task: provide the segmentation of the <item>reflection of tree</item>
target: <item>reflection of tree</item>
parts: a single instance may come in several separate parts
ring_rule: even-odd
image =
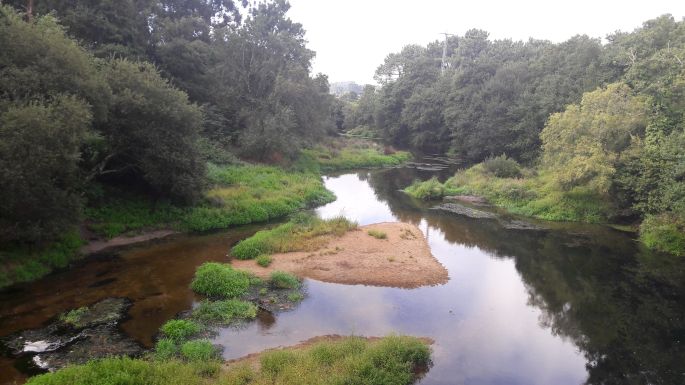
[[[529,304],[542,309],[540,324],[549,327],[553,334],[570,339],[582,350],[588,361],[588,384],[685,384],[685,260],[651,253],[641,249],[626,235],[604,227],[584,225],[564,225],[561,229],[542,232],[506,230],[493,220],[475,220],[427,209],[397,190],[408,186],[415,177],[413,170],[396,169],[369,174],[368,181],[380,200],[387,202],[394,215],[404,221],[415,223],[425,219],[431,227],[440,229],[449,242],[478,247],[497,258],[513,258],[530,295]]]

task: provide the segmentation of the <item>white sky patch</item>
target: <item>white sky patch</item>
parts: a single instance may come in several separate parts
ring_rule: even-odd
[[[445,32],[460,35],[473,27],[488,31],[493,39],[511,38],[515,40],[526,40],[530,37],[560,42],[578,34],[604,38],[608,34],[618,30],[631,31],[640,26],[645,21],[670,12],[679,21],[685,16],[685,1],[679,0],[622,1],[612,0],[579,0],[571,2],[559,2],[535,0],[494,0],[458,1],[436,0],[411,1],[401,0],[290,0],[291,8],[288,15],[295,21],[302,23],[307,33],[308,47],[318,53],[313,65],[313,73],[323,72],[328,75],[331,82],[352,80],[362,84],[373,83],[373,74],[387,54],[398,51],[407,44],[425,44],[442,38],[440,33]]]

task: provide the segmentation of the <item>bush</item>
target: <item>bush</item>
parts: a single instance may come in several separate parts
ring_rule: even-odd
[[[210,323],[229,324],[242,319],[252,319],[256,317],[257,307],[250,302],[238,300],[210,301],[204,300],[192,312],[192,318],[201,322]]]
[[[649,248],[681,256],[685,256],[685,222],[679,219],[676,215],[668,213],[664,213],[659,215],[647,215],[640,227],[640,238],[645,244]]]
[[[169,320],[160,329],[163,334],[168,338],[174,341],[180,341],[185,340],[200,332],[202,329],[201,325],[189,320]]]
[[[273,286],[280,289],[294,289],[299,287],[301,283],[297,277],[291,274],[285,272],[279,271],[274,271],[270,277],[270,281]]]
[[[441,183],[440,183],[436,177],[432,177],[432,178],[426,181],[415,181],[408,187],[403,190],[406,193],[415,198],[423,200],[428,200],[441,199],[445,194],[445,186]]]
[[[272,257],[266,254],[259,255],[256,259],[257,264],[263,267],[268,267],[272,262]]]
[[[219,355],[218,349],[207,340],[191,340],[193,341],[188,341],[181,345],[180,350],[182,357],[189,361],[207,361],[217,359]]]
[[[499,178],[516,178],[521,176],[521,170],[520,166],[516,160],[507,157],[507,156],[503,154],[496,157],[490,157],[482,162],[485,171]]]
[[[244,294],[248,289],[250,285],[250,275],[246,272],[233,269],[230,265],[212,262],[207,262],[202,265],[196,270],[194,279],[191,284],[192,291],[211,297],[233,298]]]

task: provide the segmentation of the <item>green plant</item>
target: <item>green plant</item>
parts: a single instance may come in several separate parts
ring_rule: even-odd
[[[277,288],[282,289],[294,289],[300,287],[301,283],[297,277],[293,275],[286,272],[279,271],[275,271],[271,273],[270,278],[271,285]]]
[[[154,358],[158,360],[168,360],[173,358],[177,355],[178,351],[178,347],[176,341],[166,338],[157,341],[154,351]]]
[[[681,256],[685,256],[685,222],[681,221],[675,214],[664,213],[659,215],[647,215],[640,227],[640,238],[645,244],[649,248]]]
[[[66,313],[60,314],[59,318],[61,321],[74,327],[79,327],[82,318],[88,311],[88,307],[80,307],[80,308],[72,310]]]
[[[489,157],[484,161],[482,163],[485,171],[499,178],[515,178],[521,176],[521,170],[520,166],[516,160],[509,158],[504,154],[496,157]]]
[[[423,200],[429,200],[438,199],[442,198],[445,194],[445,186],[441,183],[440,183],[436,177],[432,177],[432,178],[426,181],[415,181],[409,186],[403,190],[406,193],[415,198]]]
[[[271,256],[266,254],[261,254],[263,255],[259,255],[256,259],[257,264],[263,267],[267,267],[272,263],[272,259],[273,260]]]
[[[299,302],[303,300],[304,298],[304,294],[298,292],[288,293],[287,299],[292,302]]]
[[[387,235],[385,232],[378,230],[370,230],[366,233],[371,236],[377,239],[387,239]]]
[[[169,320],[160,328],[161,332],[168,338],[174,341],[180,341],[185,340],[199,333],[202,329],[201,325],[200,325],[193,321],[189,320]]]
[[[180,348],[180,352],[183,358],[190,361],[206,361],[213,360],[218,358],[218,349],[207,340],[191,340],[182,344]]]
[[[207,262],[202,265],[196,270],[194,279],[191,284],[191,288],[196,292],[211,297],[231,298],[240,296],[246,292],[250,285],[250,274],[246,272],[233,269],[230,265],[212,262]]]
[[[238,300],[208,301],[204,300],[192,311],[192,318],[201,322],[210,323],[229,324],[242,319],[252,319],[256,317],[257,307],[250,302]]]

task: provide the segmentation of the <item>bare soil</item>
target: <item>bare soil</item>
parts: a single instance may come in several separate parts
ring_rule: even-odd
[[[272,255],[273,262],[266,268],[260,266],[253,260],[233,260],[232,264],[235,268],[248,270],[261,277],[267,277],[272,272],[277,270],[289,272],[295,275],[333,283],[410,288],[443,284],[448,281],[448,273],[444,266],[432,255],[427,242],[420,229],[410,223],[390,223],[386,222],[364,226],[349,232],[342,236],[330,239],[325,246],[315,251],[281,253]],[[387,239],[378,239],[368,234],[371,229],[386,234]]]
[[[157,239],[166,237],[178,233],[178,232],[170,230],[156,230],[158,231],[153,231],[134,236],[121,235],[108,240],[104,240],[100,239],[91,241],[80,248],[81,255],[87,255],[96,253],[109,248],[125,246]]]

